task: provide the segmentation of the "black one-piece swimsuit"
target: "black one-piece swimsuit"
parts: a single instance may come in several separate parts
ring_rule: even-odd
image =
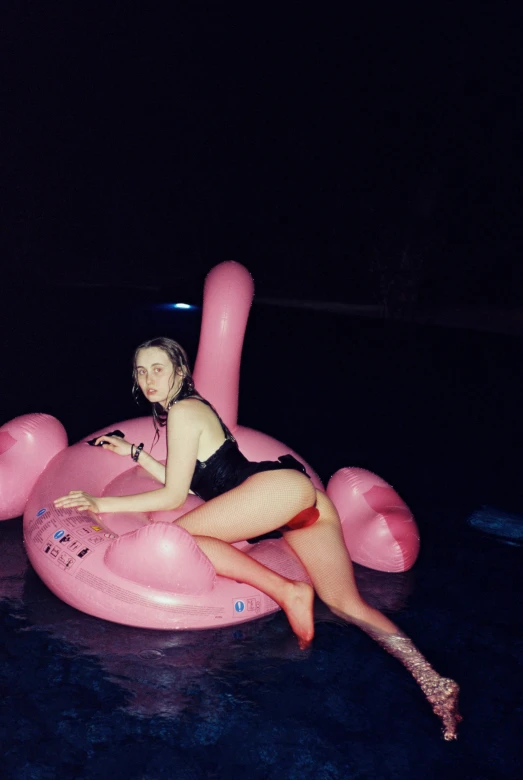
[[[210,500],[240,485],[253,474],[268,471],[286,469],[296,470],[309,476],[305,468],[294,456],[287,454],[280,456],[277,461],[250,462],[241,452],[235,439],[212,405],[204,399],[198,396],[189,396],[201,401],[210,407],[216,415],[220,423],[226,439],[222,445],[204,462],[197,461],[190,487],[193,493],[205,500]],[[276,538],[281,536],[280,531],[274,531],[268,534],[248,540],[253,543],[268,538]]]

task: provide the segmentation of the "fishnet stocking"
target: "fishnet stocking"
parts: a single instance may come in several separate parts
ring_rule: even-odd
[[[411,672],[429,701],[435,713],[443,722],[445,739],[454,739],[460,716],[457,709],[459,688],[454,681],[440,677],[413,644],[388,618],[365,602],[358,591],[349,554],[345,545],[339,517],[333,504],[325,494],[315,491],[310,481],[299,472],[284,470],[256,474],[238,487],[199,507],[176,522],[191,533],[213,563],[218,573],[253,585],[271,596],[286,612],[303,645],[314,632],[306,615],[311,613],[312,605],[305,591],[291,595],[293,584],[223,542],[231,543],[260,535],[283,527],[299,513],[316,504],[321,516],[314,524],[298,530],[284,531],[285,538],[306,569],[318,595],[339,617],[358,626],[401,662]]]
[[[345,544],[338,514],[330,499],[323,493],[317,492],[317,506],[320,511],[320,519],[313,525],[304,529],[284,533],[285,539],[301,561],[308,573],[318,596],[336,613],[342,613],[348,619],[359,619],[391,633],[397,632],[397,626],[363,600],[358,591],[354,575],[352,562]]]
[[[314,600],[314,591],[309,584],[302,582],[293,582],[274,572],[248,555],[229,544],[218,539],[207,537],[194,537],[197,544],[211,562],[219,575],[240,581],[258,588],[272,598],[285,612],[293,630],[296,634],[302,649],[310,643],[314,634],[313,604]]]
[[[285,538],[305,566],[317,593],[333,612],[345,620],[358,626],[403,664],[417,681],[435,713],[443,721],[443,733],[446,740],[456,739],[457,725],[461,720],[458,707],[459,686],[452,680],[440,677],[412,642],[389,619],[366,603],[358,592],[354,576],[352,563],[345,545],[337,511],[329,498],[321,493],[317,493],[317,505],[320,510],[320,519],[312,527],[286,533]]]
[[[424,693],[434,712],[442,721],[444,739],[448,741],[457,739],[457,728],[462,719],[458,709],[459,685],[450,678],[442,678],[433,668],[409,638],[401,633],[390,634],[379,631],[372,626],[359,624],[361,628],[388,652],[400,661],[412,675]]]
[[[310,480],[300,472],[288,469],[278,471],[262,472],[252,476],[239,486],[209,501],[183,516],[175,522],[194,536],[204,536],[216,538],[231,543],[259,536],[279,528],[303,510],[314,506],[316,499],[316,492]]]

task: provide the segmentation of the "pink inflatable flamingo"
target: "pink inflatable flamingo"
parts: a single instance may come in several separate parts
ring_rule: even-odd
[[[254,588],[217,576],[211,564],[196,546],[191,536],[171,522],[201,502],[191,495],[182,508],[172,512],[104,514],[100,520],[74,510],[55,509],[53,499],[74,487],[98,495],[124,495],[158,488],[158,483],[142,470],[102,449],[87,447],[85,441],[108,430],[101,430],[69,448],[63,426],[49,415],[31,414],[14,419],[0,428],[0,520],[23,514],[26,549],[33,567],[54,593],[73,606],[93,615],[130,625],[157,628],[195,628],[240,623],[278,610],[277,604]],[[206,279],[202,328],[195,373],[197,389],[214,404],[238,440],[242,451],[252,460],[274,459],[292,449],[266,435],[237,425],[239,374],[242,345],[253,292],[253,281],[245,267],[229,261],[213,269]],[[356,468],[337,471],[326,489],[341,515],[346,543],[354,560],[369,567],[390,572],[407,570],[415,561],[419,546],[418,532],[409,509],[388,484],[369,472]],[[259,542],[256,546],[238,543],[250,556],[293,579],[308,579],[283,539]],[[115,423],[110,427],[122,429],[129,440],[142,441],[149,450],[155,433],[149,417]],[[158,460],[167,457],[164,434],[154,449]],[[322,489],[321,481],[301,457],[317,488]]]
[[[243,341],[249,312],[254,293],[253,280],[246,268],[230,260],[217,266],[207,275],[204,292],[204,305],[199,348],[194,372],[195,382],[199,392],[213,403],[238,441],[240,448],[250,460],[275,460],[283,453],[290,452],[304,463],[317,488],[323,489],[321,482],[312,468],[296,453],[287,446],[263,433],[237,425],[240,364]],[[335,473],[329,482],[326,491],[336,507],[342,521],[345,541],[353,560],[365,566],[386,572],[399,572],[407,570],[415,563],[419,550],[419,535],[411,511],[393,488],[375,474],[360,468],[344,468]]]

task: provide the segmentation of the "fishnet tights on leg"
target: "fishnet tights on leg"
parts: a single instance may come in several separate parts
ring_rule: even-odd
[[[444,737],[447,741],[457,737],[457,724],[462,720],[458,710],[459,686],[452,680],[440,677],[408,637],[403,634],[393,622],[365,602],[359,594],[354,576],[352,563],[345,544],[337,511],[328,497],[318,491],[317,506],[320,511],[320,518],[314,525],[304,529],[285,533],[285,538],[305,567],[319,596],[339,617],[358,626],[406,667],[420,686],[435,713],[442,720]]]
[[[209,501],[183,516],[175,522],[194,536],[202,536],[213,537],[231,543],[259,536],[279,528],[304,509],[314,506],[316,499],[316,492],[310,480],[303,474],[297,471],[288,469],[279,471],[262,472],[252,476],[239,486]]]
[[[434,712],[442,720],[444,739],[448,741],[457,739],[457,728],[462,719],[458,709],[459,686],[454,680],[441,677],[413,643],[411,639],[402,633],[391,634],[380,631],[371,626],[356,622],[360,627],[389,653],[401,662],[414,678],[427,698]]]
[[[282,470],[255,474],[239,486],[204,504],[180,518],[176,523],[190,533],[202,550],[209,557],[219,575],[239,580],[258,588],[276,601],[284,610],[303,648],[311,642],[314,632],[313,609],[314,592],[308,584],[292,582],[282,577],[235,548],[231,547],[231,543],[258,536],[278,528],[303,510],[314,505],[316,499],[314,487],[308,478],[300,472],[291,470]]]
[[[314,592],[309,584],[302,582],[295,582],[287,579],[273,571],[230,544],[214,538],[197,536],[194,539],[202,551],[209,559],[219,575],[240,581],[253,586],[264,592],[278,604],[285,612],[293,630],[296,634],[302,649],[311,642],[314,634],[314,623],[313,612]]]
[[[338,514],[330,499],[323,493],[317,491],[317,506],[320,511],[320,518],[314,525],[300,530],[284,533],[285,539],[299,558],[310,576],[316,593],[334,612],[343,614],[348,621],[352,618],[362,620],[383,630],[392,633],[399,631],[397,626],[363,600],[358,590],[354,575],[352,562],[345,543]]]
[[[227,556],[215,539],[230,543],[257,536],[282,527],[293,517],[316,502],[320,515],[319,520],[309,527],[284,533],[286,540],[304,565],[320,598],[338,615],[360,627],[403,664],[415,678],[438,716],[443,722],[445,739],[454,739],[460,716],[457,710],[458,685],[453,681],[440,677],[408,638],[387,618],[364,601],[358,592],[354,577],[352,563],[344,542],[339,517],[331,501],[322,493],[316,493],[310,481],[298,472],[284,470],[257,474],[238,487],[199,507],[176,522],[196,537],[211,537],[211,539],[197,541],[223,576],[242,579],[270,595],[283,592],[284,584],[273,580],[270,571],[264,567],[254,569],[244,559],[250,556]],[[303,606],[308,600],[302,597],[300,617],[295,617],[293,611],[275,598],[285,610],[298,636],[305,637],[309,608]]]

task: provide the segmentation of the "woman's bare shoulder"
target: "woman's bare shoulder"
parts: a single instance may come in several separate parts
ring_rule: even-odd
[[[172,419],[201,420],[205,420],[209,408],[196,397],[191,397],[175,402],[171,407],[168,414],[168,419]]]

